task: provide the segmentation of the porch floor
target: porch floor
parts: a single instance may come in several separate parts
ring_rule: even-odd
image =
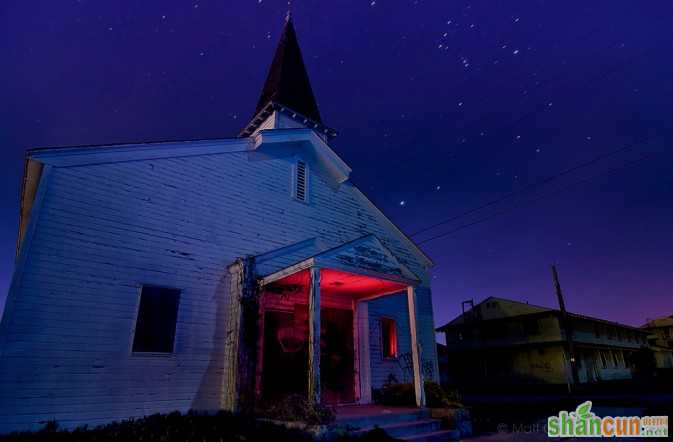
[[[399,414],[416,413],[422,410],[422,409],[415,407],[395,407],[380,405],[345,405],[337,406],[335,410],[336,418],[337,422],[341,420],[347,420],[359,418],[364,418]]]

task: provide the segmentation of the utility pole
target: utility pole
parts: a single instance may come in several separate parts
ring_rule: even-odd
[[[551,267],[554,284],[558,300],[559,308],[561,312],[560,321],[560,327],[564,332],[566,340],[566,352],[570,364],[572,380],[573,381],[568,383],[568,389],[569,393],[572,393],[572,389],[571,384],[575,384],[579,383],[579,377],[577,367],[577,362],[575,356],[573,341],[573,331],[572,322],[567,313],[556,267],[557,266],[553,265]]]

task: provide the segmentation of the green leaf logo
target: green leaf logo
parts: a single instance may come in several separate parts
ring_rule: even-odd
[[[589,417],[590,415],[590,411],[592,406],[592,402],[590,401],[586,401],[577,407],[575,412],[576,416],[580,419],[584,419]]]

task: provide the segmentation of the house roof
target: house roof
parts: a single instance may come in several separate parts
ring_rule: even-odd
[[[253,152],[265,146],[299,143],[314,151],[316,159],[324,163],[329,173],[334,177],[335,181],[341,183],[349,181],[350,168],[329,146],[314,130],[305,128],[283,129],[263,130],[248,138],[230,138],[187,141],[153,142],[130,144],[69,146],[32,149],[27,152],[25,160],[33,160],[45,165],[57,167],[65,167],[166,158],[173,158],[242,152]],[[356,186],[351,184],[362,201],[370,206],[382,223],[398,234],[403,244],[410,248],[426,267],[431,267],[434,263],[417,244],[403,232],[362,192]],[[39,178],[25,173],[23,178],[27,181],[21,196],[22,204],[29,205],[31,196],[27,190],[39,183]]]
[[[510,299],[490,296],[477,304],[471,311],[490,301],[496,300],[519,305],[524,306],[529,309],[528,311],[492,319],[481,319],[481,321],[489,321],[508,320],[514,318],[520,318],[529,317],[542,314],[549,314],[560,315],[561,311],[558,309],[540,306],[526,303]],[[617,327],[624,328],[640,332],[645,332],[640,328],[616,322],[575,313],[567,312],[569,316],[574,318],[597,322]],[[455,326],[459,326],[465,323],[464,314],[462,314],[446,324],[436,329],[436,331],[444,331]]]
[[[641,328],[653,328],[673,326],[673,315],[648,320]]]
[[[291,15],[288,13],[282,32],[259,99],[251,123],[242,131],[241,135],[248,135],[251,131],[250,126],[254,124],[259,114],[268,111],[270,106],[288,108],[315,123],[322,125],[322,119],[310,83],[297,38]]]

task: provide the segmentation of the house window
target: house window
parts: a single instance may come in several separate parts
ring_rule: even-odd
[[[146,285],[142,287],[132,349],[134,353],[173,353],[180,290]]]
[[[393,358],[397,357],[397,336],[396,325],[394,320],[389,318],[382,318],[381,321],[382,350],[383,358]]]
[[[303,160],[298,160],[295,167],[294,192],[294,196],[298,201],[306,202],[308,198],[308,170],[307,165]]]
[[[534,319],[523,321],[524,333],[527,336],[534,336],[539,334],[540,332],[540,326],[538,320]]]

